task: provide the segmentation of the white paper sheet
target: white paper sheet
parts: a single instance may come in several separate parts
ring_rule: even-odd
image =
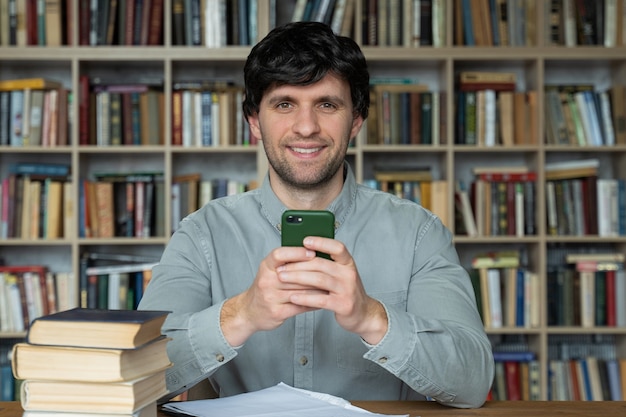
[[[261,417],[265,416],[280,417],[291,417],[295,416],[302,417],[360,417],[383,416],[354,406],[344,399],[326,394],[294,388],[282,383],[275,386],[258,391],[223,398],[169,403],[163,406],[164,410],[171,411],[197,417]],[[407,415],[394,417],[407,417]]]

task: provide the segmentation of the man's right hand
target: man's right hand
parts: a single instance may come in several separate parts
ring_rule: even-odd
[[[327,260],[315,257],[315,252],[301,247],[280,247],[275,249],[261,262],[254,281],[247,290],[227,300],[223,305],[220,316],[220,325],[224,336],[231,346],[242,346],[250,336],[258,331],[272,330],[280,326],[289,318],[301,313],[314,310],[314,309],[293,304],[289,300],[291,295],[295,293],[303,293],[320,292],[315,288],[280,282],[276,268],[287,263],[308,261],[315,262],[332,262]]]

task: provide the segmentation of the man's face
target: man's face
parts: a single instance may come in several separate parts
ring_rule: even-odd
[[[362,117],[354,114],[349,84],[332,75],[328,75],[319,82],[306,86],[296,86],[286,85],[270,88],[265,94],[259,106],[259,113],[248,118],[252,134],[262,140],[271,169],[277,174],[285,185],[303,189],[313,189],[328,182],[341,169],[349,142],[358,132],[363,122]]]

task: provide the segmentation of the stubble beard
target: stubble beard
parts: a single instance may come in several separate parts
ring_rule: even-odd
[[[269,164],[283,183],[288,186],[296,189],[311,190],[322,188],[326,185],[343,166],[345,158],[346,152],[341,153],[334,156],[324,164],[322,168],[313,170],[312,164],[303,163],[304,166],[296,166],[275,153],[263,143],[264,147]]]

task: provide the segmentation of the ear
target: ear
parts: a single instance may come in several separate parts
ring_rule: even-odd
[[[350,136],[352,141],[357,136],[363,125],[364,121],[363,117],[359,114],[358,114],[354,116],[352,124],[351,132]]]
[[[250,128],[250,132],[251,136],[252,137],[259,141],[262,139],[261,131],[259,123],[258,113],[254,113],[254,114],[248,116],[247,120]]]

